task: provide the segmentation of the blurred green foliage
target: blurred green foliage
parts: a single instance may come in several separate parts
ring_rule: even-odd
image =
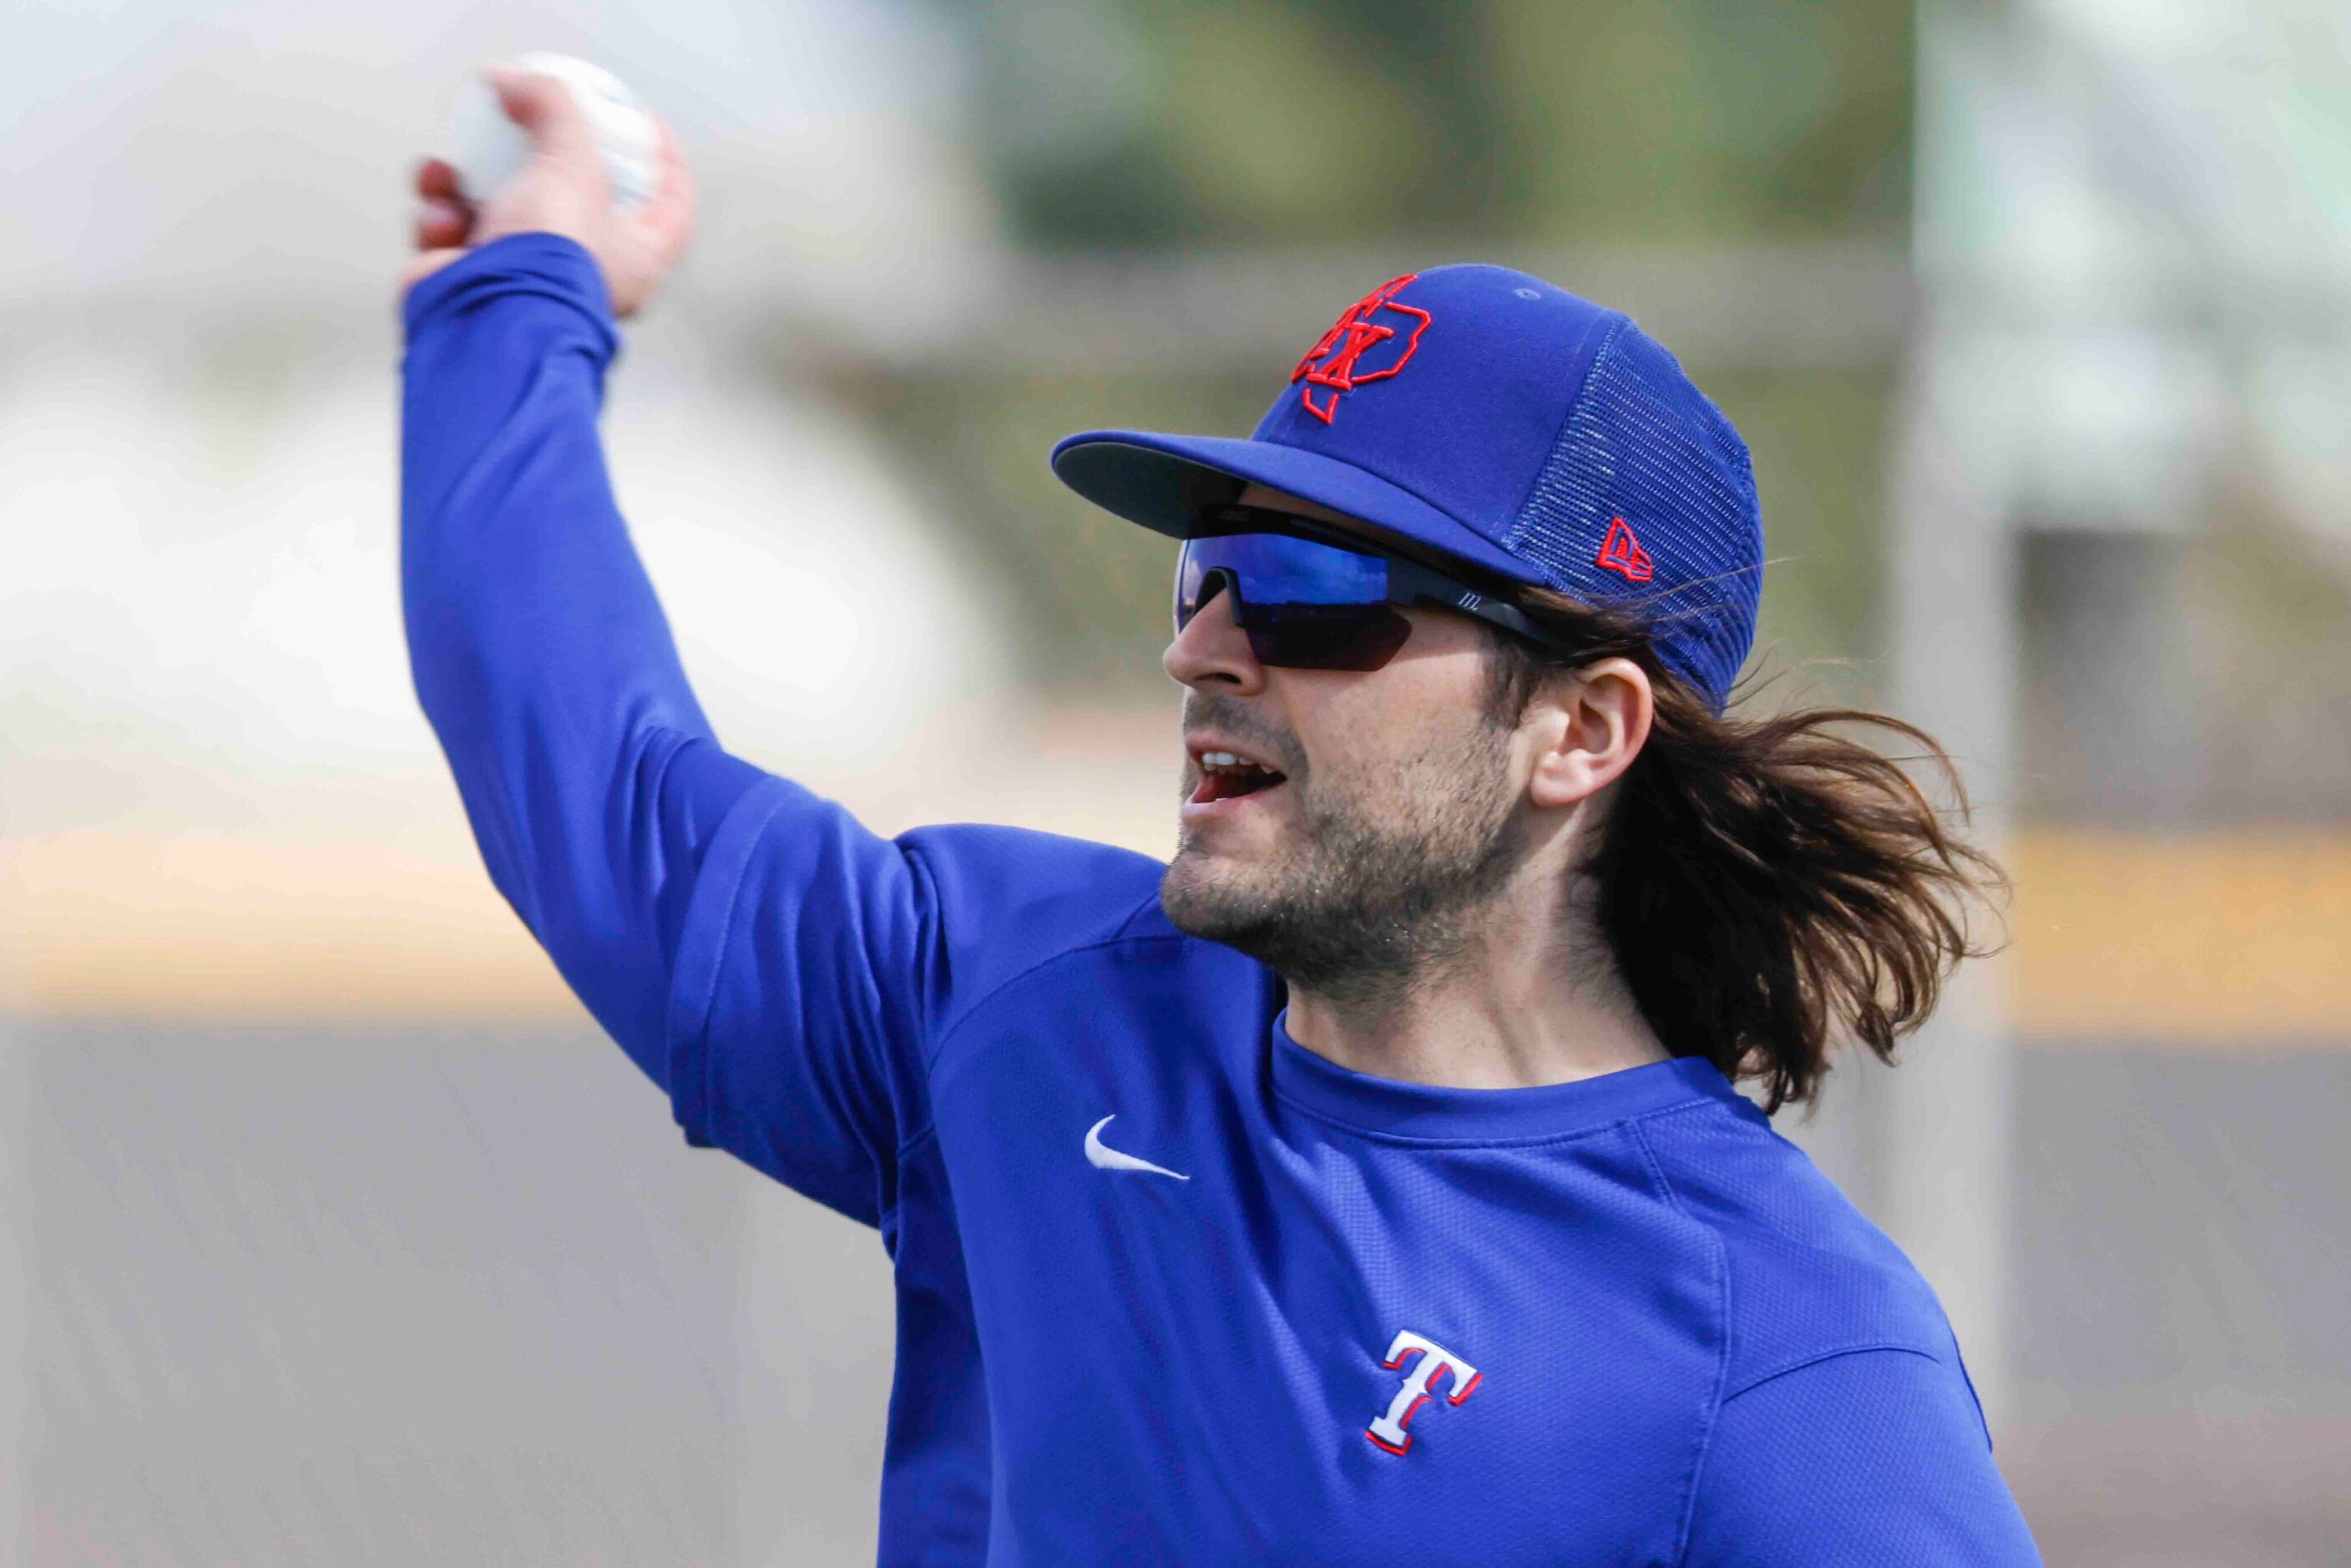
[[[1024,232],[1046,246],[1129,246],[1187,243],[1356,242],[1399,234],[1643,245],[1900,230],[1907,219],[1912,22],[1906,0],[1635,0],[1610,5],[1543,0],[988,0],[967,13],[979,69],[979,120],[1004,192]]]
[[[1053,477],[1046,457],[1055,441],[1079,429],[1103,425],[1247,434],[1262,412],[1267,391],[1254,379],[1206,376],[1014,375],[975,373],[879,379],[855,389],[862,413],[888,432],[929,481],[935,504],[971,530],[967,536],[1008,592],[1010,628],[1035,677],[1048,683],[1138,682],[1157,678],[1157,657],[1170,632],[1174,541],[1092,507]]]
[[[1910,8],[1899,0],[1643,0],[1612,6],[1551,0],[980,0],[957,11],[972,47],[984,149],[1006,206],[1028,244],[1041,250],[1138,251],[1217,244],[1268,248],[1424,241],[1447,256],[1552,246],[1708,246],[1812,238],[1898,239],[1907,219],[1911,55]],[[1171,543],[1088,508],[1052,479],[1044,457],[1060,435],[1105,424],[1245,434],[1328,318],[1298,322],[1297,343],[1270,345],[1256,374],[928,372],[836,389],[886,431],[1003,582],[1033,671],[1047,682],[1153,677],[1166,632]],[[1689,365],[1753,446],[1771,553],[1761,639],[1778,664],[1865,656],[1872,647],[1886,372],[1715,369]],[[1865,672],[1797,682],[1845,697],[1866,695]]]

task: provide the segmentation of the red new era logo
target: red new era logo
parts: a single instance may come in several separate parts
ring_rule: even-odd
[[[1633,530],[1622,515],[1613,518],[1596,559],[1597,566],[1616,572],[1634,582],[1647,582],[1653,578],[1654,564],[1650,554],[1642,547]]]
[[[1395,301],[1394,295],[1418,277],[1414,273],[1390,280],[1347,308],[1333,325],[1300,361],[1290,382],[1307,382],[1301,393],[1305,409],[1328,425],[1333,422],[1339,396],[1361,385],[1396,375],[1416,352],[1421,335],[1432,320],[1429,311]],[[1410,330],[1397,351],[1383,347],[1398,337],[1407,323]],[[1328,390],[1323,403],[1317,405],[1314,392],[1318,386]],[[1374,364],[1366,369],[1363,361],[1371,352]],[[1380,319],[1384,313],[1394,318],[1394,324]]]

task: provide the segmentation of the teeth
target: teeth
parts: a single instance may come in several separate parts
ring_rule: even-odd
[[[1223,751],[1209,751],[1202,754],[1201,764],[1205,770],[1218,772],[1238,772],[1271,771],[1261,765],[1233,753]]]

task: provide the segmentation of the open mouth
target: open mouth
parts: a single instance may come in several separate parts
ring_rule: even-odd
[[[1258,762],[1231,752],[1211,751],[1200,755],[1201,781],[1189,799],[1192,804],[1206,804],[1262,792],[1284,783],[1286,776]]]

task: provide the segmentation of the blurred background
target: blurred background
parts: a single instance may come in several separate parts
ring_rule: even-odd
[[[1996,1452],[2053,1564],[2351,1564],[2351,12],[2322,0],[810,0],[353,7],[30,0],[0,52],[0,1562],[28,1564],[858,1563],[871,1561],[892,1307],[877,1238],[677,1139],[663,1099],[588,1022],[486,883],[407,682],[394,584],[398,296],[411,172],[467,69],[528,47],[579,52],[614,68],[676,126],[705,193],[701,246],[673,293],[627,334],[605,422],[618,486],[716,726],[734,749],[852,802],[880,831],[946,819],[1023,822],[1165,852],[1173,843],[1176,691],[1159,673],[1170,547],[1077,505],[1043,461],[1059,434],[1111,423],[1244,433],[1336,311],[1388,276],[1453,259],[1505,261],[1630,310],[1677,352],[1752,443],[1772,549],[1754,702],[1865,701],[1928,725],[1961,756],[1983,831],[2016,873],[2008,950],[1973,971],[1898,1071],[1840,1070],[1818,1114],[1778,1119],[1921,1264],[1950,1309],[1997,1432]]]

